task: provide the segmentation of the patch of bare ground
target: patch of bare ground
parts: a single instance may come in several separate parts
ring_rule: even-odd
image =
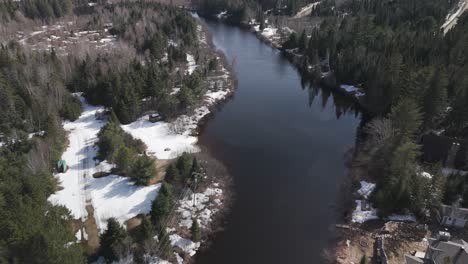
[[[409,254],[415,251],[425,251],[427,247],[427,242],[426,237],[430,236],[431,232],[420,229],[420,225],[416,223],[390,222],[385,223],[379,220],[377,221],[371,221],[358,225],[357,224],[340,226],[338,229],[338,236],[335,251],[336,259],[336,263],[359,263],[364,255],[368,258],[368,262],[374,259],[376,248],[375,239],[380,236],[384,237],[384,247],[390,264],[399,264],[404,263],[404,255]]]
[[[83,240],[85,245],[85,250],[88,255],[92,255],[95,254],[98,249],[100,245],[99,238],[99,232],[94,216],[94,209],[92,205],[91,204],[87,204],[86,206],[86,210],[88,214],[87,218],[83,224],[82,228],[84,229],[88,237],[88,240],[86,241]]]
[[[168,167],[173,160],[169,159],[157,159],[156,161],[156,165],[157,173],[155,177],[151,178],[148,184],[151,185],[156,184],[160,182],[164,179],[166,172],[167,167]]]

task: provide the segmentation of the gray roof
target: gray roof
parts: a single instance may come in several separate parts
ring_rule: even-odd
[[[417,257],[411,255],[405,254],[405,263],[408,264],[424,264],[424,261],[421,259]]]
[[[454,206],[442,205],[440,208],[441,215],[443,216],[447,216],[453,218],[464,219],[468,220],[468,209],[466,208],[462,208]]]
[[[462,240],[458,242],[450,241],[442,241],[435,239],[429,239],[429,246],[426,253],[426,258],[433,260],[435,264],[443,263],[447,263],[444,261],[450,260],[455,264],[464,264],[468,263],[468,243]]]

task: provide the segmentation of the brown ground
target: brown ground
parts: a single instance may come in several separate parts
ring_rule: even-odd
[[[162,159],[158,159],[156,162],[157,175],[154,177],[149,181],[149,185],[152,185],[161,182],[164,178],[166,171],[167,168],[173,160],[169,159],[166,160]]]
[[[82,228],[84,228],[88,236],[88,240],[86,242],[86,248],[85,246],[86,252],[90,255],[96,252],[96,251],[99,247],[100,244],[99,239],[99,232],[94,216],[94,209],[92,205],[87,203],[86,207],[86,211],[87,209],[88,216],[84,223]]]
[[[374,254],[374,249],[375,238],[380,235],[385,235],[384,245],[390,264],[397,264],[404,263],[404,255],[416,251],[425,251],[427,247],[427,240],[424,238],[431,236],[431,231],[418,231],[417,224],[415,223],[389,222],[385,223],[382,221],[370,221],[360,225],[352,225],[347,228],[338,228],[338,239],[336,251],[337,263],[359,263],[364,254],[370,262]]]

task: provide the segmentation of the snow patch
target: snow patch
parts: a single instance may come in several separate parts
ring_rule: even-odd
[[[363,197],[367,199],[370,194],[375,190],[376,184],[367,182],[365,181],[361,181],[360,184],[361,184],[361,188],[358,191],[359,194],[363,196]]]
[[[186,73],[188,73],[190,75],[194,72],[198,65],[197,65],[193,56],[193,55],[187,53],[186,56],[187,62],[187,68]]]
[[[171,245],[175,246],[179,248],[183,251],[191,256],[195,255],[196,252],[200,246],[200,242],[194,242],[188,239],[183,238],[177,234],[173,234],[169,236],[169,237],[171,244]]]
[[[363,211],[362,206],[362,201],[360,200],[356,200],[356,208],[352,215],[352,222],[355,223],[363,223],[367,221],[376,219],[380,218],[377,215],[377,210],[370,205],[370,210]]]
[[[94,179],[89,183],[89,190],[91,194],[91,202],[95,211],[95,220],[101,232],[105,230],[107,226],[107,219],[114,217],[119,223],[124,224],[124,222],[142,213],[145,214],[150,212],[151,208],[151,202],[155,199],[160,188],[161,184],[146,186],[138,186],[131,182],[128,178],[115,175],[111,175],[105,177]]]
[[[313,10],[314,7],[321,3],[321,1],[317,1],[319,2],[311,3],[309,4],[304,7],[299,11],[298,12],[294,17],[295,18],[301,18],[310,15]]]

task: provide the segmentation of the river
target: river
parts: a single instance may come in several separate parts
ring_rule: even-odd
[[[329,244],[333,237],[330,227],[336,222],[336,214],[333,209],[339,190],[339,186],[346,174],[343,157],[345,152],[354,144],[360,116],[349,108],[353,105],[348,99],[325,90],[301,85],[301,79],[296,69],[279,52],[258,40],[255,35],[242,29],[215,22],[206,22],[212,34],[215,45],[225,53],[229,61],[233,62],[238,84],[234,97],[223,105],[206,124],[200,136],[200,144],[225,164],[233,178],[236,197],[227,219],[225,230],[216,235],[210,248],[197,254],[196,263],[204,264],[291,263],[321,263],[320,257],[323,249]]]

